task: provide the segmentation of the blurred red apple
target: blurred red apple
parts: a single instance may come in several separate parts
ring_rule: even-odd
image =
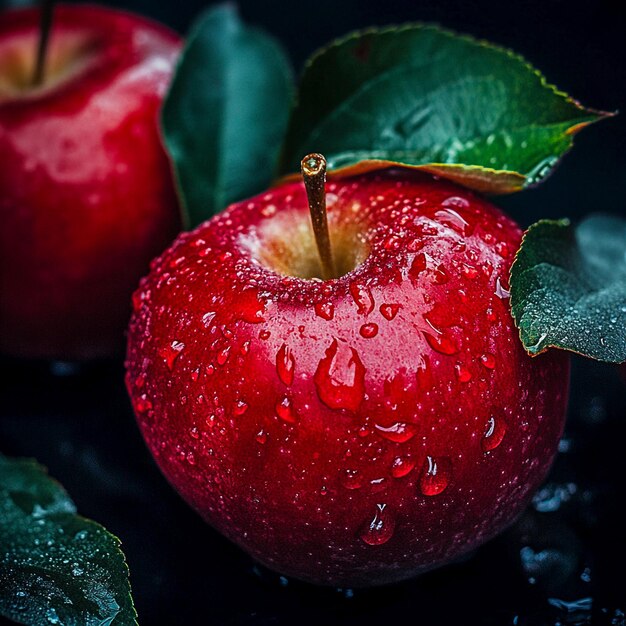
[[[158,110],[171,76],[180,46],[179,37],[164,27],[135,15],[98,6],[57,6],[42,83],[34,87],[32,80],[38,36],[38,11],[30,9],[2,12],[0,24],[0,269],[0,351],[23,357],[66,359],[90,359],[114,354],[123,348],[123,332],[130,313],[130,295],[153,256],[162,251],[180,229],[177,202],[169,164],[158,133]]]
[[[208,522],[271,569],[308,581],[341,586],[366,586],[400,580],[458,558],[498,533],[516,518],[548,471],[562,433],[567,399],[569,358],[557,350],[532,359],[524,350],[510,314],[507,285],[510,266],[522,236],[518,226],[488,202],[466,190],[428,176],[393,171],[330,182],[327,189],[329,223],[335,269],[326,279],[317,254],[302,183],[289,183],[234,206],[179,239],[155,264],[135,295],[129,338],[127,384],[144,438],[168,480]]]

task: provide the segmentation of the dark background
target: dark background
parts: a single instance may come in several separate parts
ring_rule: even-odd
[[[36,457],[66,486],[82,514],[99,521],[120,537],[130,566],[134,595],[142,626],[159,624],[180,625],[411,624],[626,624],[626,544],[622,501],[626,496],[626,384],[615,367],[575,358],[567,431],[551,475],[533,503],[515,526],[465,561],[394,587],[350,593],[316,588],[283,579],[254,567],[249,558],[203,523],[164,482],[140,439],[125,392],[121,360],[80,367],[0,359],[0,452]],[[268,0],[238,3],[244,18],[282,39],[297,69],[315,48],[355,28],[419,20],[436,23],[507,46],[524,55],[554,83],[590,107],[607,110],[626,109],[626,9],[620,1],[578,3],[562,1],[495,2],[484,0],[424,2],[389,0],[367,3],[356,0],[285,2]],[[577,136],[575,150],[540,188],[497,201],[525,225],[541,217],[579,217],[594,210],[626,215],[626,110],[624,116],[603,122]],[[142,12],[185,33],[195,15],[207,5],[197,0],[132,0],[106,3]]]

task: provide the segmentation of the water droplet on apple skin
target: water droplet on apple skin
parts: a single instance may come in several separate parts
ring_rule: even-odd
[[[275,408],[277,416],[286,423],[293,424],[297,422],[297,414],[294,408],[292,400],[287,396],[283,396],[278,401]]]
[[[295,359],[289,347],[284,342],[276,355],[276,369],[278,376],[283,383],[288,386],[292,385],[294,377],[295,365]]]
[[[392,477],[398,479],[408,475],[415,467],[415,462],[409,457],[398,456],[394,458],[391,467],[391,473]]]
[[[505,436],[507,429],[506,421],[501,417],[497,417],[492,414],[487,421],[484,434],[481,440],[481,446],[483,451],[487,453],[492,451],[499,447]]]
[[[370,289],[361,283],[355,282],[351,282],[349,288],[349,289],[355,304],[356,304],[358,313],[362,315],[366,315],[372,312],[374,308],[374,299],[370,290]]]
[[[449,457],[439,457],[427,456],[422,471],[420,478],[419,485],[421,493],[425,496],[431,497],[436,496],[444,492],[447,488],[450,482],[452,465]]]
[[[390,441],[397,443],[405,443],[414,437],[417,431],[417,427],[415,425],[401,422],[397,422],[389,426],[383,426],[375,423],[376,432],[382,437]]]
[[[370,546],[380,546],[387,543],[393,536],[395,529],[395,520],[388,508],[386,504],[377,504],[373,517],[365,522],[362,526],[359,532],[360,539],[366,544]]]
[[[159,350],[159,354],[163,359],[167,366],[170,371],[173,371],[176,361],[181,354],[185,347],[185,343],[175,340],[174,340]]]
[[[400,304],[382,304],[380,307],[380,311],[383,317],[389,321],[393,320],[397,314],[400,308]]]
[[[486,352],[480,356],[480,361],[483,366],[488,369],[493,370],[496,366],[496,358],[492,353]]]
[[[320,361],[314,375],[314,381],[320,400],[332,409],[347,409],[355,412],[363,400],[364,394],[364,387],[365,369],[355,348],[347,346],[343,343],[339,343],[334,339]]]
[[[371,338],[375,337],[378,333],[378,325],[375,323],[366,323],[361,326],[359,332],[362,337],[367,338]]]
[[[328,321],[332,320],[334,316],[334,307],[332,303],[326,302],[318,303],[314,304],[314,309],[317,316]]]
[[[353,490],[360,489],[363,483],[363,479],[359,470],[353,469],[348,469],[341,470],[340,477],[340,482],[343,487],[348,490]]]

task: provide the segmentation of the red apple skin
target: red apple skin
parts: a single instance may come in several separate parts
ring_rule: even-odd
[[[331,233],[358,230],[364,242],[343,247],[370,248],[366,260],[341,278],[325,281],[283,276],[258,261],[280,236],[292,248],[297,227],[308,220],[304,186],[293,182],[235,206],[178,239],[156,262],[135,295],[127,355],[127,385],[142,433],[161,470],[182,496],[213,526],[263,564],[283,574],[319,584],[359,587],[398,581],[458,558],[503,530],[522,511],[548,471],[562,433],[568,392],[569,358],[556,350],[532,359],[524,352],[511,317],[506,289],[510,266],[522,235],[517,225],[487,201],[449,183],[393,170],[327,184]]]
[[[131,312],[130,297],[153,257],[171,242],[181,227],[169,164],[160,140],[157,125],[158,108],[166,90],[180,46],[179,37],[162,26],[134,15],[93,6],[61,6],[56,7],[50,52],[52,63],[57,50],[69,41],[81,40],[80,50],[73,48],[79,67],[42,88],[17,95],[0,92],[0,322],[0,351],[17,356],[71,360],[104,357],[123,350],[125,329]],[[9,72],[16,56],[32,61],[38,26],[37,10],[3,11],[0,28],[0,74]]]

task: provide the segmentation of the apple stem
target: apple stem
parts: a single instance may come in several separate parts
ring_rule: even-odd
[[[52,25],[55,0],[40,0],[40,11],[39,34],[36,61],[33,74],[32,83],[33,86],[39,86],[44,82],[46,56],[48,47],[49,37]]]
[[[325,183],[326,179],[326,158],[322,155],[315,152],[304,157],[301,162],[301,170],[307,195],[311,219],[322,270],[322,278],[326,280],[335,277],[336,273],[330,240],[326,207]]]

